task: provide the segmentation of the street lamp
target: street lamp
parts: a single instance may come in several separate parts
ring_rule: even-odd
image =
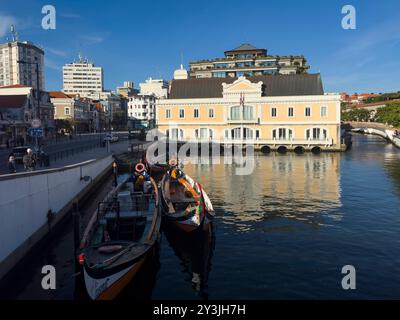
[[[37,77],[36,82],[36,89],[37,107],[34,115],[35,119],[39,119],[40,121],[40,96],[39,77],[39,66],[38,62],[32,62],[21,60],[19,60],[16,62],[22,64],[35,65],[36,77]],[[37,135],[35,140],[36,148],[38,151],[38,140]]]

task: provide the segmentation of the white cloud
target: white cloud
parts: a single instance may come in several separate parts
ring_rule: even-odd
[[[86,44],[90,44],[89,45],[102,43],[104,41],[104,37],[100,36],[92,36],[86,35],[84,36],[80,36],[80,37]]]
[[[68,53],[66,51],[52,48],[48,47],[46,47],[45,50],[50,53],[56,56],[63,57],[67,57],[68,55]]]

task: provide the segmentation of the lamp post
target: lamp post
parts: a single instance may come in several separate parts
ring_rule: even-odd
[[[22,64],[35,65],[36,77],[36,93],[37,103],[37,107],[34,114],[34,118],[40,120],[40,96],[39,77],[39,66],[38,62],[32,62],[21,60],[19,60],[16,62]],[[36,135],[35,142],[35,146],[38,151],[38,139]]]

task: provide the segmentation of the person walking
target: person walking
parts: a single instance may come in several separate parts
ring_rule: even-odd
[[[9,155],[8,162],[9,173],[16,173],[15,157],[13,153],[12,153]]]
[[[23,158],[23,162],[25,170],[30,172],[34,170],[36,165],[36,162],[32,149],[27,149],[27,153]]]

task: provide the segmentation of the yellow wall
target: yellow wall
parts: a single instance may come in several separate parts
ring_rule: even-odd
[[[260,130],[260,140],[268,140],[272,139],[272,131],[274,128],[285,127],[293,130],[293,140],[306,139],[306,129],[316,127],[328,130],[328,138],[333,139],[333,144],[339,145],[340,129],[340,112],[338,112],[338,103],[330,101],[328,102],[320,101],[322,102],[272,103],[259,104],[250,102],[245,104],[255,107],[254,113],[255,121],[233,123],[228,120],[230,113],[230,106],[234,105],[226,106],[220,103],[189,104],[187,105],[181,103],[177,104],[167,105],[160,104],[157,106],[158,120],[158,129],[165,134],[170,125],[184,130],[184,139],[194,139],[194,129],[205,128],[214,130],[214,138],[223,139],[225,135],[225,129],[231,129],[243,126],[248,128]],[[288,113],[288,107],[294,107],[294,116],[289,118]],[[305,113],[305,107],[311,107],[311,116],[306,118]],[[327,115],[323,117],[321,115],[321,106],[327,107]],[[214,108],[214,118],[208,117],[208,109]],[[185,109],[185,118],[179,118],[179,109]],[[272,118],[271,113],[272,106],[277,109],[277,116]],[[171,119],[166,119],[166,109],[171,110]],[[194,118],[194,109],[199,109],[199,118]],[[260,125],[256,122],[260,117]]]

